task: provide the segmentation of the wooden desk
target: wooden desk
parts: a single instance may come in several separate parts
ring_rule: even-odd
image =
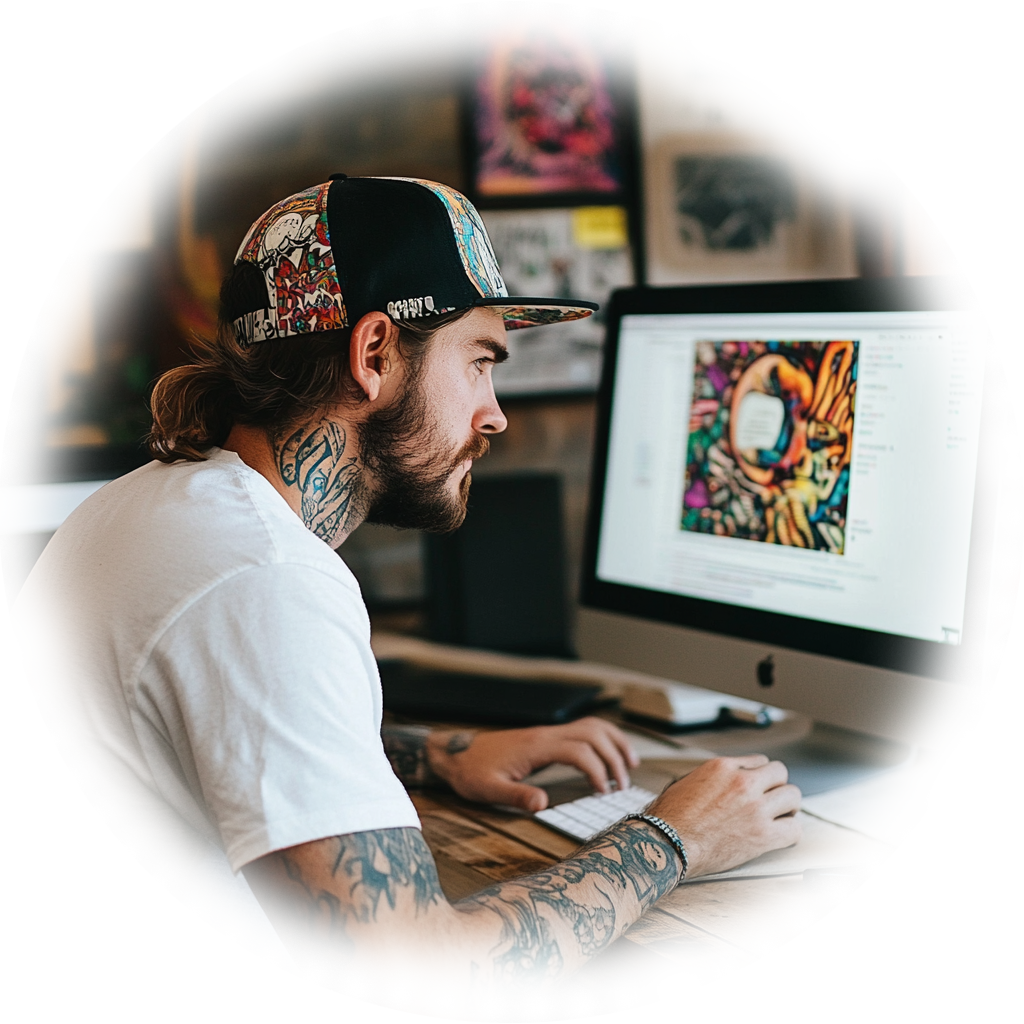
[[[983,881],[831,893],[807,893],[798,877],[701,883],[683,886],[664,900],[580,976],[590,986],[655,1021],[1024,1021],[1024,961],[962,1000],[944,1002],[868,988],[860,979],[887,957],[932,931],[960,931],[1019,949],[1024,948],[1024,892]],[[445,892],[456,900],[490,884],[538,870],[572,853],[574,844],[537,822],[438,794],[414,796]],[[425,666],[603,683],[609,690],[643,676],[609,668],[447,648],[406,637],[378,633],[373,640],[378,656],[407,657]],[[1020,742],[1021,728],[1010,723],[1014,736],[999,737],[1002,742]],[[1021,694],[1007,691],[1006,698],[1024,697],[1024,659],[1021,655]]]
[[[929,931],[961,931],[1020,949],[1024,934],[1024,893],[983,881],[842,893],[808,893],[798,878],[696,883],[678,888],[580,976],[589,985],[654,1021],[1012,1021],[1024,1018],[1024,961],[976,992],[954,1002],[925,999],[869,988],[860,980],[872,967]],[[445,893],[456,900],[492,883],[537,870],[572,852],[573,844],[537,822],[466,803],[454,797],[416,795],[416,801]]]

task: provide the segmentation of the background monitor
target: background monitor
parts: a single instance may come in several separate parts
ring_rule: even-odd
[[[820,722],[898,740],[918,740],[934,712],[960,692],[982,640],[983,505],[976,487],[982,420],[983,339],[961,291],[947,280],[903,278],[681,288],[621,290],[612,299],[602,385],[577,644],[581,655],[802,712]]]

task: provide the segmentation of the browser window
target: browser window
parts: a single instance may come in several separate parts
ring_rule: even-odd
[[[611,419],[606,483],[597,561],[598,579],[728,604],[949,644],[961,643],[981,411],[982,358],[968,314],[953,312],[872,312],[768,314],[633,314],[622,317]]]

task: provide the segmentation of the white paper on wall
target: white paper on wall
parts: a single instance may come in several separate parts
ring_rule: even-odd
[[[493,371],[497,395],[595,390],[599,379],[607,302],[613,289],[633,285],[632,261],[625,228],[625,211],[615,207],[600,208],[482,211],[482,215],[510,295],[583,299],[600,303],[602,310],[586,319],[508,332],[509,360]],[[620,216],[607,216],[617,210]]]
[[[28,256],[146,248],[153,243],[146,121],[145,68],[141,2],[117,0],[94,3],[33,2],[12,4],[0,2],[0,256]]]

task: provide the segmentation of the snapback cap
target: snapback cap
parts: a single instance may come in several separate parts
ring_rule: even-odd
[[[492,307],[502,315],[508,330],[583,318],[599,309],[595,303],[566,298],[509,297],[480,215],[466,197],[448,186],[419,178],[351,177],[341,174],[272,206],[250,228],[235,257],[236,273],[222,298],[224,314],[232,322],[236,338],[244,347],[262,341],[348,327],[370,311],[380,311],[399,319],[419,319],[479,307]]]

